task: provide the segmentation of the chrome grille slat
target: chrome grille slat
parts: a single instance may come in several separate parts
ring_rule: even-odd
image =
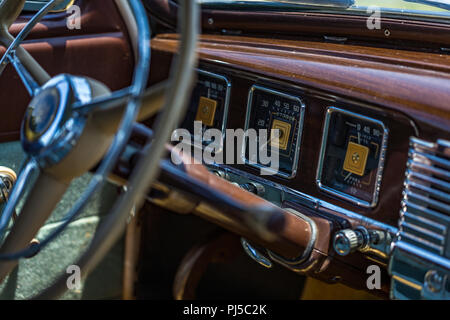
[[[447,197],[450,190],[450,183],[447,182],[437,178],[431,177],[428,175],[413,171],[409,170],[407,172],[407,176],[409,181],[413,181],[418,183],[423,182],[425,182],[429,184],[437,187],[442,190],[447,192]]]
[[[446,215],[450,215],[450,206],[436,200],[428,198],[427,196],[423,195],[407,190],[405,194],[406,194],[406,196],[404,200],[404,204],[407,205],[408,201],[411,202],[411,201],[419,204],[432,207],[434,209],[446,214]]]
[[[449,196],[447,192],[443,192],[439,190],[434,189],[433,187],[429,187],[417,182],[408,179],[407,182],[408,186],[407,188],[409,189],[414,188],[434,197],[437,201],[442,202],[442,205],[444,205],[448,202],[448,198]],[[447,205],[448,209],[449,211],[450,209],[450,205]]]
[[[427,250],[431,251],[440,255],[444,252],[442,246],[440,246],[424,239],[421,237],[405,232],[400,232],[400,240],[407,242]]]
[[[412,137],[411,139],[411,143],[410,144],[413,149],[427,153],[431,153],[441,157],[446,158],[450,160],[450,151],[449,153],[450,146],[450,142],[445,140],[439,140],[435,143],[426,142],[417,138]]]
[[[430,165],[425,164],[416,162],[414,162],[410,160],[408,164],[408,166],[411,170],[415,170],[412,172],[422,172],[425,174],[433,175],[435,177],[446,180],[450,180],[450,172],[439,168],[434,167]]]
[[[423,162],[424,163],[429,164],[431,163],[440,167],[442,167],[450,170],[450,161],[446,159],[432,154],[428,154],[412,150],[411,151],[411,157],[413,161]]]
[[[408,164],[406,172],[404,195],[402,203],[402,207],[401,218],[399,224],[399,235],[400,239],[437,254],[442,255],[445,253],[445,248],[448,230],[450,223],[450,159],[445,145],[441,145],[443,141],[436,143],[431,143],[415,138],[411,138]]]
[[[415,214],[410,212],[404,212],[403,215],[405,219],[405,221],[408,221],[422,227],[432,229],[436,232],[440,234],[444,235],[446,230],[446,226],[421,216]]]
[[[414,232],[419,233],[427,240],[436,244],[442,246],[445,244],[445,238],[444,236],[437,233],[431,231],[427,229],[408,222],[404,222],[402,223],[403,227],[403,231],[407,233],[409,229],[411,231],[409,232]]]
[[[412,213],[413,214],[417,217],[425,217],[425,218],[441,224],[445,226],[449,224],[450,224],[450,217],[438,212],[433,210],[416,204],[412,202],[408,202],[408,212]]]

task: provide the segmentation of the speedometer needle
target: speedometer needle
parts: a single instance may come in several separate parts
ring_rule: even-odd
[[[344,179],[345,182],[349,177],[350,177],[352,173],[350,171]]]

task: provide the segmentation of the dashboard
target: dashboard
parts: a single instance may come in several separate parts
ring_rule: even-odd
[[[209,164],[210,171],[284,208],[307,207],[316,214],[332,221],[327,230],[334,234],[333,241],[325,246],[325,251],[334,252],[337,260],[365,265],[376,263],[386,268],[389,263],[392,243],[399,234],[397,229],[405,211],[404,177],[408,167],[412,137],[416,136],[418,129],[408,117],[400,113],[383,110],[376,106],[320,94],[313,90],[282,82],[203,63],[198,70],[199,79],[192,95],[188,114],[182,126],[192,128],[192,122],[205,120],[202,111],[208,114],[206,124],[202,126],[202,134],[209,128],[216,128],[224,134],[217,150],[227,162]],[[302,272],[304,262],[283,258],[268,250],[267,255],[273,260],[298,272]],[[404,233],[418,243],[416,229],[425,226],[416,222],[424,217],[416,209],[416,215],[410,215],[411,223],[405,223],[410,229]],[[383,240],[363,244],[362,239],[358,248],[348,248],[353,236],[344,232],[353,229],[359,237],[376,237]],[[445,239],[449,218],[440,216],[441,250],[438,254],[443,256],[449,242]],[[406,285],[404,277],[396,275],[393,280],[399,287]],[[269,160],[274,152],[279,161],[275,170]],[[244,128],[241,145],[236,139],[235,132]],[[210,88],[216,82],[215,88],[228,88],[220,95]],[[266,159],[261,159],[260,152],[266,145]],[[204,99],[209,99],[212,109],[205,106]],[[403,293],[401,287],[395,295],[400,298]],[[348,255],[358,250],[360,256]],[[390,266],[401,263],[393,259]],[[209,145],[203,139],[203,150]],[[274,130],[278,131],[273,140]],[[250,151],[252,143],[256,146]]]
[[[202,120],[199,113],[206,111],[203,99],[212,99],[213,110],[208,110],[208,124],[202,126],[202,132],[214,127],[224,133],[223,142],[216,151],[223,154],[220,162],[208,165],[211,171],[281,207],[288,208],[308,208],[312,219],[321,219],[320,232],[334,233],[335,240],[325,244],[321,249],[327,254],[336,255],[334,259],[363,266],[375,263],[386,267],[391,242],[395,235],[401,208],[402,188],[408,155],[409,137],[415,135],[416,129],[406,116],[399,113],[387,112],[374,106],[320,94],[312,90],[273,79],[262,78],[252,74],[202,63],[199,68],[199,80],[193,91],[188,114],[183,123],[184,128],[192,127],[192,122]],[[383,241],[373,245],[362,253],[350,255],[345,250],[337,252],[342,244],[338,242],[339,230],[358,227],[364,226],[363,230],[381,230]],[[306,268],[303,261],[288,260],[268,250],[267,254],[273,260],[299,272]],[[215,79],[221,79],[228,84],[228,99],[221,98],[207,88]],[[274,167],[270,162],[273,152],[280,163]],[[198,147],[198,134],[193,134],[192,144]],[[275,141],[271,138],[275,129],[279,132]],[[203,139],[203,151],[209,146]],[[235,134],[241,130],[245,133],[242,137]],[[261,159],[261,151],[268,146],[263,153],[266,159]],[[224,131],[222,119],[227,119]],[[228,104],[222,105],[226,99]]]
[[[396,202],[399,213],[402,194],[401,185],[394,191],[389,182],[403,180],[408,152],[409,137],[414,135],[416,129],[405,115],[394,113],[387,113],[376,107],[319,95],[305,88],[270,79],[266,79],[215,66],[202,65],[199,71],[200,78],[193,92],[188,114],[182,126],[193,128],[193,119],[200,120],[199,114],[204,108],[203,99],[211,99],[216,107],[210,116],[212,120],[202,127],[202,134],[209,128],[218,128],[224,133],[222,145],[228,145],[223,152],[223,163],[218,163],[221,167],[255,176],[318,199],[326,201],[391,226],[397,226],[398,215],[386,214],[387,210],[393,212],[392,203]],[[205,83],[213,83],[213,79],[222,79],[229,87],[229,99],[218,98],[214,100],[210,90],[205,86],[204,74],[209,74],[211,78]],[[272,151],[280,159],[276,170],[270,161]],[[236,133],[239,129],[246,133],[242,143],[238,143]],[[271,134],[275,129],[279,131],[278,141],[274,143]],[[265,145],[267,147],[265,159],[261,159],[260,154]],[[228,119],[224,130],[222,119]],[[210,142],[203,139],[205,146]],[[192,134],[197,140],[199,134]],[[255,148],[250,152],[250,144]],[[228,105],[222,105],[228,99]]]

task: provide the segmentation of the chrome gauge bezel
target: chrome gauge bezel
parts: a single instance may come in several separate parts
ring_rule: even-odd
[[[377,205],[382,178],[387,147],[388,135],[388,130],[383,122],[370,117],[332,106],[331,106],[326,109],[326,113],[322,138],[319,160],[316,177],[316,183],[320,190],[321,190],[357,205],[366,208],[373,208]],[[381,145],[381,151],[376,175],[375,186],[372,198],[372,202],[368,202],[340,191],[332,188],[323,184],[321,180],[325,158],[331,116],[334,112],[338,112],[347,115],[369,122],[375,123],[383,128],[383,137]]]
[[[224,141],[226,132],[226,128],[229,110],[230,97],[231,93],[231,89],[232,85],[230,80],[225,76],[207,71],[199,69],[198,68],[198,73],[201,74],[224,81],[226,84],[226,89],[224,105],[223,113],[222,128],[221,127],[222,135],[222,141]]]
[[[221,143],[222,147],[225,141],[226,129],[228,118],[229,108],[231,93],[232,84],[230,80],[225,76],[201,69],[196,69],[197,73],[206,76],[224,81],[226,84],[225,100],[224,103],[223,112],[224,112],[220,130],[221,130],[222,134],[222,139]],[[203,150],[208,147],[197,141],[193,135],[192,141],[186,143],[198,149]],[[214,150],[215,153],[219,153],[223,151],[223,148],[218,149],[220,150]],[[194,90],[195,86],[193,89]]]
[[[291,175],[279,171],[275,171],[268,167],[263,165],[251,163],[247,158],[246,155],[247,140],[245,138],[242,145],[241,156],[242,161],[247,165],[255,168],[262,169],[267,172],[284,178],[291,179],[295,178],[298,170],[298,164],[299,160],[302,137],[304,121],[306,106],[302,99],[296,96],[258,85],[253,85],[249,90],[246,114],[245,125],[244,130],[246,133],[249,128],[252,111],[253,98],[255,90],[263,91],[273,95],[279,96],[290,100],[294,100],[298,102],[301,109],[300,114],[299,125],[297,133],[297,140],[295,150],[292,173]]]

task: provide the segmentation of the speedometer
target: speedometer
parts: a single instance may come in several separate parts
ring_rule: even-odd
[[[279,138],[276,143],[272,139],[267,143],[274,147],[268,153],[275,152],[269,156],[276,156],[279,160],[278,167],[273,174],[288,178],[293,178],[296,174],[299,157],[301,139],[305,106],[302,100],[296,96],[256,85],[250,89],[245,129],[246,131],[250,130],[271,132],[273,130],[279,130]],[[246,140],[243,157],[247,164],[257,167],[264,167],[258,153],[254,152],[250,152],[248,140]],[[265,144],[258,135],[259,145]]]
[[[365,207],[374,207],[377,203],[382,174],[388,135],[388,131],[382,122],[371,118],[333,107],[329,107],[327,112],[322,142],[321,152],[317,175],[317,182],[320,189]]]

